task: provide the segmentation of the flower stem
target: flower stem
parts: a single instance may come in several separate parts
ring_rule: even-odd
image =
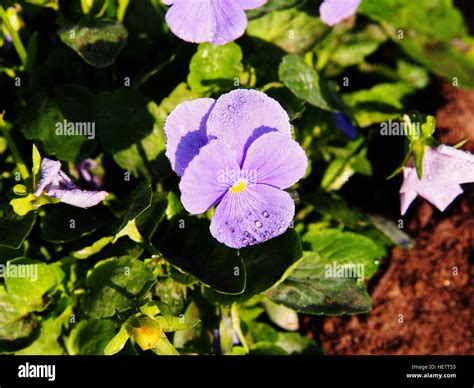
[[[30,176],[28,169],[25,164],[19,152],[13,139],[10,134],[6,124],[3,119],[5,112],[0,113],[0,127],[3,133],[3,135],[8,145],[8,146],[22,178],[24,180],[28,179]]]
[[[11,23],[5,10],[1,4],[0,7],[0,16],[2,21],[5,25],[11,38],[12,38],[12,42],[19,57],[23,65],[26,66],[27,62],[27,53],[25,48],[21,40],[17,31],[13,27]]]

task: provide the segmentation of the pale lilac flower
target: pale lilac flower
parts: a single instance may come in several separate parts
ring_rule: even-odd
[[[193,214],[200,214],[217,205],[210,227],[211,234],[219,241],[232,248],[239,248],[263,242],[284,233],[292,222],[295,209],[294,201],[284,189],[288,188],[304,176],[308,162],[305,152],[291,137],[289,117],[278,102],[258,91],[239,89],[223,95],[217,100],[203,99],[182,103],[169,115],[164,128],[167,138],[166,154],[174,171],[182,177],[180,184],[181,200],[186,210]]]
[[[83,208],[88,208],[96,205],[101,202],[107,197],[108,193],[104,191],[89,191],[79,189],[61,169],[61,162],[43,158],[41,164],[41,178],[36,188],[35,195],[37,197],[41,196],[43,192],[50,197],[59,199],[64,203]]]
[[[163,0],[164,3],[171,6],[166,15],[166,22],[173,33],[180,38],[188,42],[195,43],[207,42],[219,45],[225,44],[233,41],[243,35],[247,26],[247,18],[244,10],[258,8],[267,2],[267,0]]]
[[[424,198],[430,202],[440,210],[444,211],[463,190],[459,184],[474,182],[474,155],[445,145],[442,145],[434,149],[426,147],[423,162],[423,174],[421,182],[414,167],[405,167],[403,170],[404,180],[400,190],[401,214],[404,215],[410,205],[418,195]]]
[[[360,5],[361,0],[325,0],[320,7],[320,16],[322,21],[329,26],[333,26],[350,17],[354,15]]]

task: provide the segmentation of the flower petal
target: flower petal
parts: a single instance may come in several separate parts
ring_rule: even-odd
[[[211,234],[220,242],[232,248],[238,248],[261,243],[284,233],[291,224],[294,216],[295,210],[294,202],[288,193],[279,189],[265,185],[251,185],[239,193],[235,194],[230,191],[226,193],[221,202],[217,207],[210,225]]]
[[[199,153],[192,161],[189,165],[184,174],[179,185],[181,193],[181,201],[186,210],[193,214],[199,214],[205,212],[215,204],[229,188],[233,183],[240,170],[236,162],[235,151],[225,144],[220,141],[215,139],[201,149]]]
[[[242,169],[247,175],[256,177],[256,183],[271,185],[281,189],[287,188],[294,184],[304,176],[308,165],[308,161],[305,152],[299,144],[289,137],[277,132],[271,132],[263,135],[253,142],[249,148]]]
[[[239,165],[243,162],[246,150],[253,141],[264,133],[272,131],[278,131],[291,138],[291,128],[288,115],[278,102],[261,92],[253,90],[237,89],[221,96],[217,101],[209,117],[207,127],[208,135],[213,135],[234,148],[237,154]]]
[[[268,0],[237,0],[239,5],[245,10],[255,9],[260,7],[267,3]]]
[[[52,160],[47,158],[43,158],[41,162],[40,173],[41,178],[38,184],[35,192],[35,196],[40,196],[45,189],[50,185],[59,185],[60,178],[59,174],[61,170],[61,162]]]
[[[422,185],[418,190],[419,195],[427,200],[435,206],[441,211],[444,211],[454,200],[458,196],[464,192],[459,184],[433,184],[430,186],[426,185]]]
[[[53,188],[47,192],[47,195],[51,197],[60,199],[64,203],[78,207],[83,208],[88,208],[96,205],[103,201],[108,195],[108,193],[104,191],[90,191],[78,189],[79,188],[71,189]]]
[[[404,215],[413,201],[414,201],[417,196],[417,189],[419,185],[419,181],[416,174],[416,169],[407,167],[406,166],[403,170],[404,179],[400,191],[400,207],[401,215]]]
[[[426,160],[427,168],[430,168],[430,175],[437,175],[437,179],[443,182],[464,183],[469,183],[474,182],[474,155],[470,153],[448,146],[442,145],[433,150],[427,147]]]
[[[198,100],[184,102],[178,105],[170,114],[167,119],[164,127],[164,131],[167,139],[166,148],[166,155],[170,161],[172,168],[179,176],[183,175],[186,168],[193,158],[198,154],[201,147],[208,143],[206,131],[206,123],[212,106],[216,100],[209,98],[196,99]]]
[[[324,23],[330,26],[334,26],[343,20],[348,18],[355,14],[362,0],[325,0],[321,5],[319,10],[321,19]]]
[[[247,24],[247,20],[244,10],[233,0],[175,0],[173,4],[169,9],[166,15],[166,20],[168,25],[173,33],[180,38],[186,41],[194,43],[208,42],[216,44],[224,44],[232,41],[240,37],[245,31]]]

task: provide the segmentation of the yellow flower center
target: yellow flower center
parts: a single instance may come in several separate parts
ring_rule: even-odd
[[[234,194],[236,194],[242,191],[246,188],[248,181],[244,179],[239,179],[234,183],[230,189],[230,191]]]

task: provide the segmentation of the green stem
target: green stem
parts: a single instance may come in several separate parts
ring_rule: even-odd
[[[13,44],[18,55],[23,65],[26,66],[27,62],[27,53],[17,31],[13,27],[11,23],[5,10],[1,4],[0,7],[0,16],[8,31],[12,39]]]
[[[12,137],[11,137],[5,122],[3,121],[3,117],[4,113],[0,113],[0,127],[2,130],[5,139],[19,171],[22,178],[24,180],[28,179],[30,175],[28,169],[21,156]]]

